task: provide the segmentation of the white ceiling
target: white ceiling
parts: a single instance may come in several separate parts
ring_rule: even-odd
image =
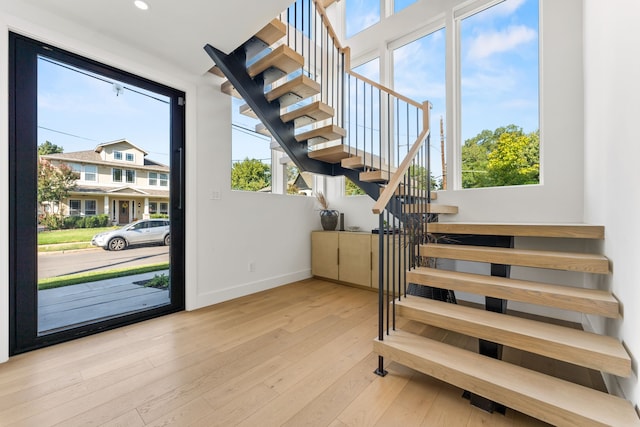
[[[209,69],[213,64],[202,48],[208,43],[225,52],[230,52],[249,38],[268,22],[286,8],[294,0],[146,0],[150,10],[142,11],[135,7],[132,0],[9,0],[10,2],[23,3],[33,8],[40,9],[87,27],[99,34],[119,41],[169,61],[189,72],[202,73]]]

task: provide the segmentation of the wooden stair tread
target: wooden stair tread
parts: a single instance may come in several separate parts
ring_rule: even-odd
[[[257,61],[247,68],[247,73],[253,78],[262,73],[272,68],[279,70],[284,74],[288,74],[303,67],[304,63],[304,58],[298,53],[286,45],[281,45],[262,58]]]
[[[222,71],[217,65],[216,65],[209,69],[209,72],[219,77],[221,77],[226,78],[225,74]]]
[[[398,168],[390,166],[382,161],[379,156],[373,155],[369,153],[364,153],[364,155],[359,155],[355,156],[345,159],[341,162],[341,166],[348,169],[354,169],[354,170],[367,168],[374,168],[378,170],[385,170],[395,172]]]
[[[346,136],[346,130],[342,128],[332,124],[313,129],[307,132],[296,135],[296,141],[301,142],[308,141],[308,144],[311,145],[321,142],[326,142],[335,140],[340,139]]]
[[[286,24],[278,19],[273,19],[254,36],[263,42],[268,46],[272,45],[281,39],[286,35]]]
[[[609,274],[609,261],[605,256],[594,254],[566,252],[543,251],[508,248],[443,244],[420,245],[420,256],[452,259],[539,268],[605,274]]]
[[[374,351],[382,356],[461,388],[503,404],[509,407],[554,425],[591,426],[599,425],[632,426],[639,426],[640,422],[632,404],[621,398],[511,364],[403,331],[394,331],[389,335],[384,337],[384,341],[374,340]]]
[[[313,96],[320,93],[320,84],[304,75],[301,75],[276,87],[270,91],[265,95],[267,100],[272,103],[275,100],[279,100],[282,108],[292,105],[302,100]]]
[[[320,101],[317,101],[282,115],[281,117],[283,122],[286,123],[294,121],[294,127],[300,127],[312,123],[330,118],[334,116],[334,111],[332,107]]]
[[[430,325],[527,351],[582,366],[627,377],[631,374],[631,359],[621,343],[613,337],[595,334],[576,329],[479,309],[413,296],[409,296],[396,303],[396,309],[401,317],[422,322]]]
[[[341,144],[328,147],[319,149],[315,149],[309,152],[309,158],[318,160],[333,164],[338,163],[343,159],[355,154],[356,154],[357,150],[353,147]]]
[[[428,203],[419,203],[417,204],[405,204],[403,207],[403,212],[409,214],[429,213],[442,214],[458,214],[458,207],[450,205],[444,205]],[[430,228],[428,232],[431,232]]]
[[[271,134],[264,124],[262,123],[260,123],[255,126],[255,131],[260,134],[267,136],[271,136]]]
[[[258,117],[252,108],[247,104],[244,104],[239,107],[239,110],[240,114],[257,119],[258,119]]]
[[[430,223],[428,226],[429,232],[435,233],[450,234],[491,235],[526,237],[544,237],[598,239],[604,239],[604,227],[584,224],[523,224],[471,223],[454,223],[441,222],[437,223]]]
[[[240,94],[229,80],[225,80],[221,85],[221,92],[239,99],[242,99],[242,96]]]
[[[371,170],[369,171],[360,172],[359,177],[360,180],[366,182],[376,182],[380,183],[384,182],[388,182],[391,178],[393,174],[392,172],[385,170]]]
[[[491,297],[558,308],[613,318],[619,318],[619,304],[616,298],[606,291],[535,282],[499,277],[436,269],[425,267],[418,267],[407,272],[407,282],[440,288],[472,293]]]

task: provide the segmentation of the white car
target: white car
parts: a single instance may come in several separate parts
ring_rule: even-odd
[[[97,234],[91,239],[91,244],[95,246],[101,247],[106,250],[119,251],[133,245],[157,243],[165,245],[170,245],[170,221],[167,219],[146,219],[133,222],[122,228]]]

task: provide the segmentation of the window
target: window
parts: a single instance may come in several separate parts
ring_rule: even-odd
[[[168,214],[168,203],[160,203],[160,213],[163,214]]]
[[[346,36],[348,38],[380,21],[380,0],[348,0],[346,3]]]
[[[444,129],[446,114],[446,101],[445,44],[446,40],[444,28],[398,47],[393,50],[393,73],[394,79],[393,86],[394,90],[412,99],[422,101],[427,100],[432,103],[430,130],[431,130],[431,173],[437,183],[437,188],[442,188],[445,183],[444,172],[446,168],[443,148],[440,143],[440,120]],[[416,82],[426,82],[423,84],[416,84]]]
[[[538,0],[507,0],[499,4],[459,20],[460,41],[460,85],[461,89],[460,108],[460,129],[462,148],[462,187],[466,188],[532,184],[539,183],[539,161],[538,32]]]
[[[168,185],[168,174],[160,174],[160,186],[167,187]]]
[[[122,160],[122,152],[118,151],[114,151],[113,154],[115,160]]]
[[[84,180],[93,182],[97,181],[97,166],[93,165],[85,165],[84,168]]]
[[[112,181],[115,182],[122,182],[122,169],[120,169],[114,168],[112,171]]]
[[[418,0],[394,0],[394,13],[397,13],[408,6],[416,2]]]
[[[97,204],[96,200],[85,200],[85,215],[95,215],[97,214],[97,210],[96,208]]]
[[[72,216],[77,216],[81,215],[81,200],[71,199],[69,201],[69,215]]]
[[[154,214],[157,213],[157,202],[149,202],[149,212],[150,214]]]
[[[126,153],[126,161],[133,162],[134,160],[134,154],[132,153]]]
[[[135,171],[133,170],[126,170],[126,182],[129,183],[135,183]]]
[[[150,186],[154,186],[158,185],[157,182],[158,174],[154,172],[150,172],[149,175],[149,184]]]
[[[353,68],[352,67],[352,71],[365,77],[375,82],[380,83],[380,58],[378,57]]]

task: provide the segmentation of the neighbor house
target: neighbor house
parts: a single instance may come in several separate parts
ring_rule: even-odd
[[[438,193],[438,202],[459,206],[459,213],[443,221],[518,223],[585,223],[605,226],[605,239],[588,246],[609,258],[612,274],[594,277],[580,274],[571,277],[580,287],[610,290],[623,306],[623,317],[605,319],[588,315],[538,311],[522,305],[516,308],[580,323],[584,329],[612,336],[623,342],[634,363],[628,377],[605,376],[610,393],[622,396],[637,406],[640,401],[637,360],[640,355],[640,244],[640,225],[636,218],[640,205],[637,130],[634,124],[640,114],[640,56],[636,54],[640,45],[640,4],[635,0],[540,0],[540,99],[541,177],[538,185],[474,189],[461,189],[459,113],[455,106],[460,87],[456,75],[457,29],[460,17],[498,2],[490,0],[419,0],[396,15],[384,0],[379,23],[345,41],[357,64],[379,57],[386,73],[390,73],[389,46],[439,28],[446,28],[447,52],[447,148],[449,189]],[[127,2],[107,2],[14,0],[0,4],[0,58],[7,64],[9,32],[20,33],[178,89],[186,94],[185,155],[185,310],[192,310],[311,277],[310,232],[321,227],[313,198],[258,193],[230,191],[231,127],[230,99],[219,89],[223,80],[209,72],[213,64],[201,47],[208,43],[225,52],[232,52],[290,4],[289,0],[220,2],[199,1],[169,5],[151,2],[150,15],[144,17]],[[345,214],[347,224],[369,229],[378,226],[378,217],[370,213],[373,202],[368,196],[342,197],[343,177],[315,177],[314,188],[325,192],[334,208]],[[7,233],[0,233],[0,322],[0,362],[9,359],[9,277],[11,255]],[[13,101],[8,90],[8,70],[0,68],[0,170],[11,171],[8,153],[8,104]],[[107,196],[113,214],[115,201],[156,201],[147,187],[144,194],[125,189],[126,196]],[[337,33],[343,34],[343,4],[353,0],[342,0],[331,7]],[[0,228],[9,229],[9,198],[4,190],[0,202]],[[538,239],[521,239],[524,247],[540,247]],[[12,177],[6,172],[0,178],[1,187],[6,189]],[[575,248],[584,244],[562,241],[556,245]],[[128,188],[126,177],[120,188],[112,182],[113,189]],[[382,82],[392,81],[391,76],[382,74]],[[107,197],[95,198],[104,207]],[[142,162],[141,150],[133,160]]]
[[[63,163],[77,173],[78,178],[68,198],[62,201],[62,213],[66,216],[86,216],[107,214],[113,224],[126,224],[138,219],[146,219],[155,214],[168,215],[169,195],[169,167],[146,158],[148,153],[126,140],[119,140],[100,144],[93,150],[44,155],[40,158],[50,162],[55,166]]]

